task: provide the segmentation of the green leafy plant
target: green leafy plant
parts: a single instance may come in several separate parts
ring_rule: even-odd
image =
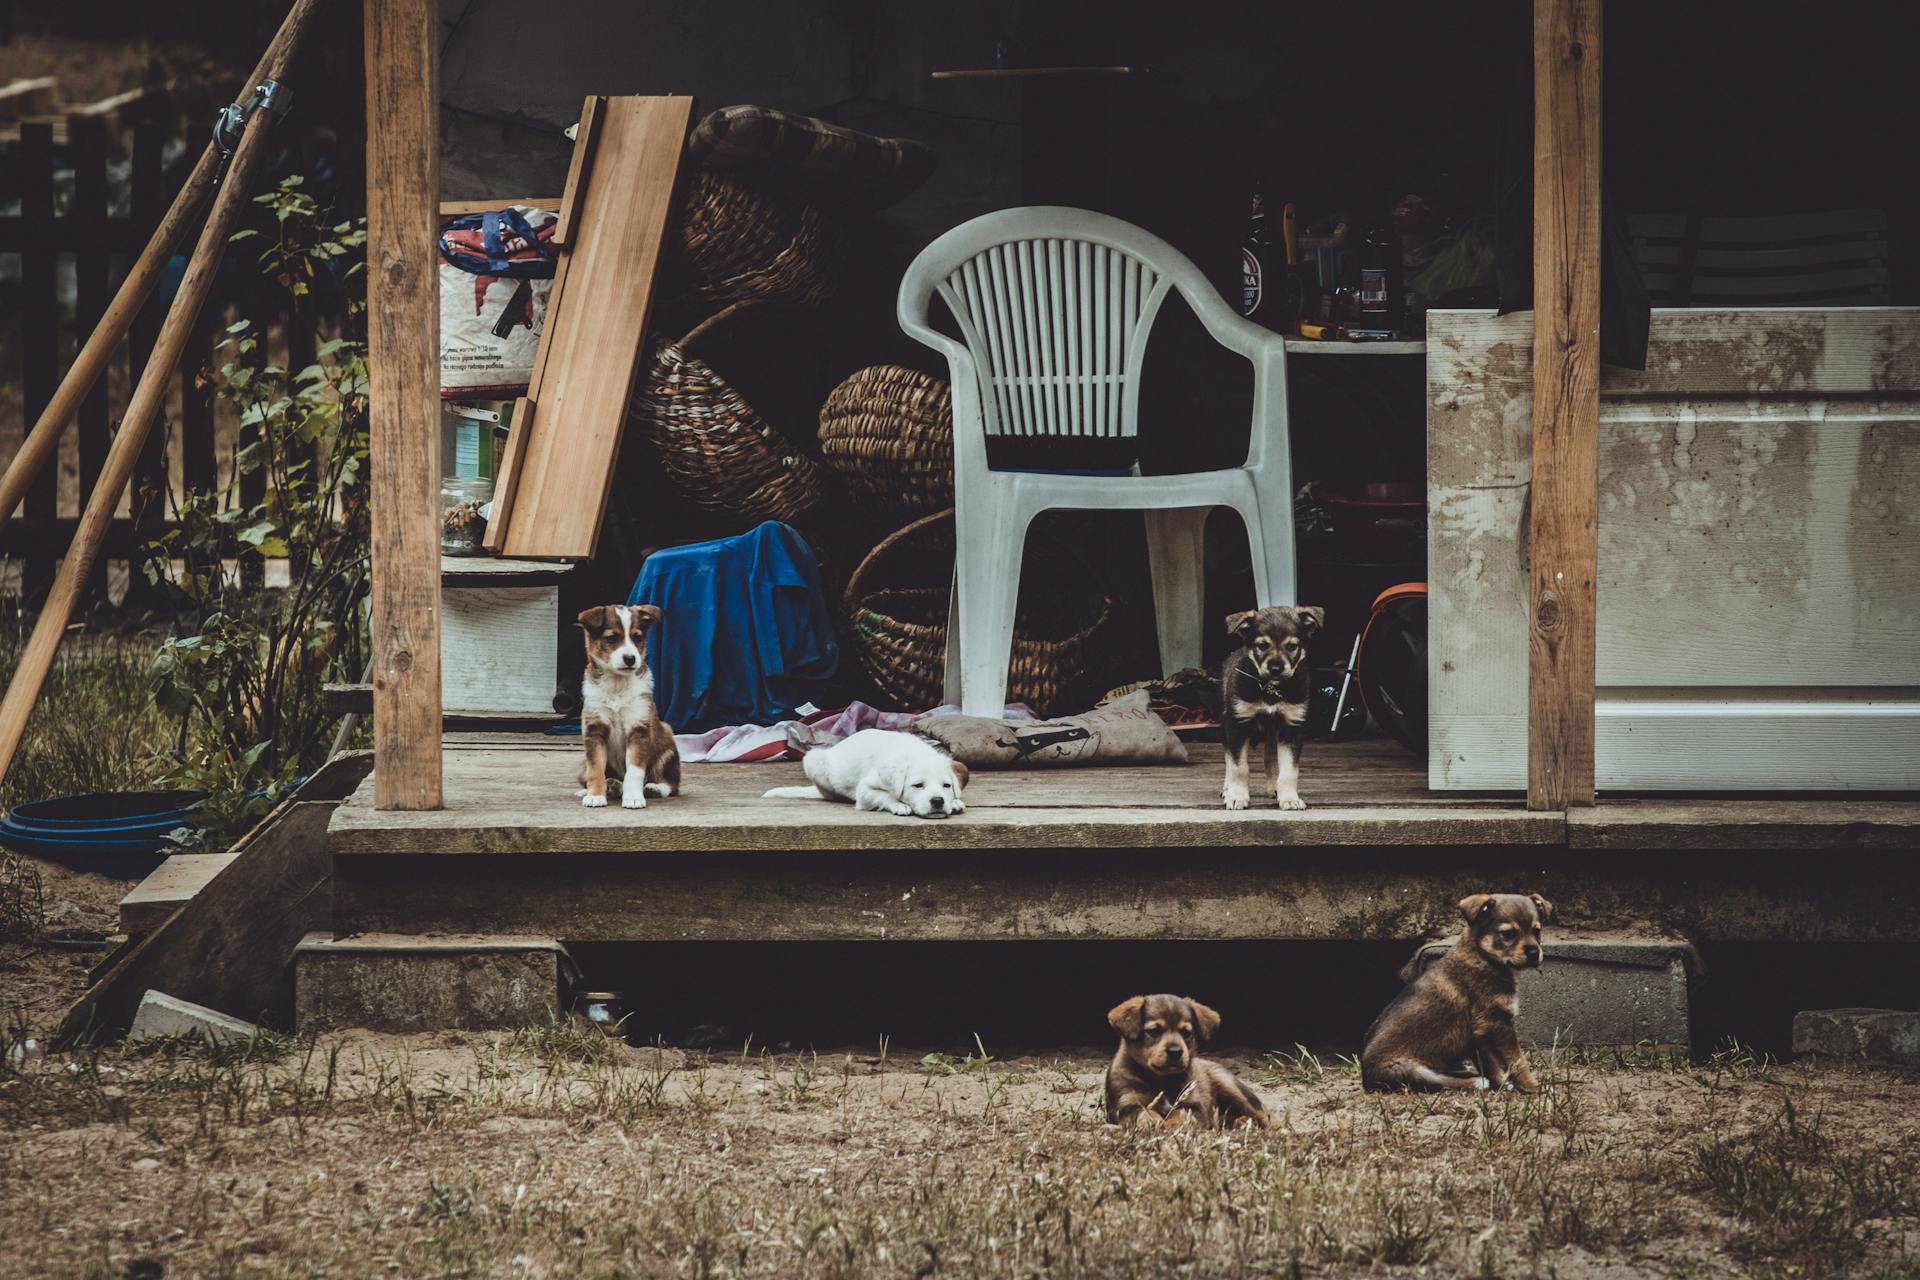
[[[337,221],[293,177],[256,200],[272,215],[273,232],[257,263],[278,289],[305,299],[322,283],[339,293],[340,332],[317,345],[315,362],[297,370],[273,363],[264,326],[243,318],[228,327],[219,348],[227,358],[218,372],[218,395],[237,406],[244,439],[226,486],[188,494],[176,504],[174,527],[146,547],[145,574],[172,600],[176,620],[150,667],[155,706],[175,721],[177,762],[161,781],[210,793],[196,826],[174,833],[175,843],[191,847],[218,844],[256,820],[302,775],[322,762],[334,719],[322,701],[326,681],[357,678],[367,647],[361,608],[368,578],[366,351],[362,333],[365,235],[363,220]],[[259,590],[241,568],[248,562],[284,561],[287,584]],[[241,495],[249,486],[264,496],[250,502]],[[235,239],[265,235],[249,228]]]

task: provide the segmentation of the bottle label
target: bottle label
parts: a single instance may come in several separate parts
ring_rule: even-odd
[[[1249,249],[1243,248],[1243,295],[1242,316],[1252,316],[1259,309],[1263,296],[1263,274],[1260,259]]]
[[[1387,272],[1385,268],[1362,268],[1357,298],[1359,307],[1364,312],[1385,312],[1388,308]]]

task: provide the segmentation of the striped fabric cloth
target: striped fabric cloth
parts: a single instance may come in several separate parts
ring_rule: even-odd
[[[923,184],[935,166],[935,155],[929,146],[911,139],[881,137],[848,129],[813,117],[749,105],[735,105],[712,112],[699,122],[688,142],[688,158],[710,170],[775,176],[795,182],[819,198],[877,208],[892,204]]]

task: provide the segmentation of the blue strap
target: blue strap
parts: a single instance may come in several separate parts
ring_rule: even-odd
[[[510,207],[503,210],[467,215],[453,219],[442,232],[439,245],[442,258],[451,265],[469,273],[521,279],[548,279],[556,275],[557,255],[551,245],[541,240],[519,210]],[[450,241],[446,231],[481,229],[483,254],[476,254]],[[505,248],[505,230],[523,239],[539,256],[532,258],[510,258]]]

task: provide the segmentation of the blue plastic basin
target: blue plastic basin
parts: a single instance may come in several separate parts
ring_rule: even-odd
[[[121,875],[140,875],[156,866],[167,850],[166,835],[189,821],[194,807],[205,799],[204,791],[163,791],[106,793],[61,797],[17,805],[0,818],[0,845],[21,853]]]

